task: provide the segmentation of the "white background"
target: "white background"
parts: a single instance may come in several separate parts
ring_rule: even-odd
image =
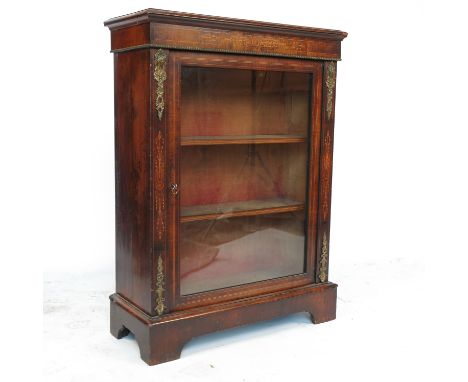
[[[47,381],[139,380],[144,381],[270,381],[307,379],[324,381],[427,380],[466,381],[467,335],[468,199],[468,84],[466,26],[468,13],[461,1],[358,1],[199,2],[171,1],[17,2],[15,6],[2,4],[0,92],[1,101],[0,164],[2,179],[0,207],[2,270],[2,331],[8,344],[2,357],[11,376],[4,380],[18,380],[18,372],[35,379],[42,374]],[[332,219],[330,280],[339,283],[338,317],[336,321],[316,326],[309,324],[306,316],[298,315],[193,341],[184,350],[181,360],[150,368],[140,360],[137,347],[132,337],[117,341],[108,334],[108,295],[114,291],[113,68],[109,32],[102,24],[103,20],[149,7],[344,30],[350,34],[342,43],[342,61],[338,65]]]

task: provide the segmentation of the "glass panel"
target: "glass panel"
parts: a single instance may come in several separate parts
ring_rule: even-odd
[[[310,76],[305,73],[270,71],[258,71],[233,69],[182,67],[182,105],[181,124],[182,142],[195,136],[199,139],[216,137],[229,139],[233,137],[246,136],[252,139],[260,139],[264,136],[278,135],[282,137],[305,138],[308,131],[308,123]]]
[[[180,282],[182,295],[206,291],[296,274],[304,272],[305,256],[305,213],[308,153],[308,136],[311,75],[304,73],[234,69],[182,67],[180,193],[181,221],[179,249],[180,261]]]
[[[284,213],[189,222],[181,225],[180,260],[181,294],[190,294],[295,274],[302,273],[304,268],[304,212],[291,212]]]

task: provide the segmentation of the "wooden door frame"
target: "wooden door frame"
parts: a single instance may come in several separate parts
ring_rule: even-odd
[[[322,114],[323,62],[310,60],[284,59],[226,54],[218,54],[191,52],[169,51],[167,70],[167,103],[170,107],[167,111],[167,185],[180,184],[180,120],[181,66],[188,66],[259,70],[304,72],[312,74],[312,86],[310,104],[308,180],[306,215],[307,232],[306,243],[306,273],[288,276],[184,296],[180,296],[179,273],[179,258],[178,254],[179,236],[180,197],[168,195],[167,212],[168,218],[166,279],[165,284],[167,310],[172,311],[182,310],[242,298],[265,294],[316,283],[317,246],[317,231],[319,184],[319,178]]]

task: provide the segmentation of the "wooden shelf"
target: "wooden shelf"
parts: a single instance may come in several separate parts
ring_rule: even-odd
[[[290,212],[304,210],[304,203],[286,198],[275,198],[277,199],[259,200],[253,200],[237,202],[224,203],[205,205],[201,205],[186,207],[181,207],[181,223],[206,220],[213,220],[221,218],[239,217],[246,216],[252,216]]]
[[[301,135],[241,135],[237,136],[190,136],[181,138],[181,146],[188,146],[211,145],[221,145],[244,144],[260,144],[283,143],[300,143],[306,141],[306,137]]]

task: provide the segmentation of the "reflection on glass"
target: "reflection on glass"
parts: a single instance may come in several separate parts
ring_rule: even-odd
[[[310,75],[303,73],[272,71],[260,71],[233,69],[182,67],[182,97],[181,130],[182,138],[199,137],[263,136],[278,135],[284,138],[291,136],[301,138],[307,137],[308,128],[310,83]]]
[[[280,277],[295,274],[302,273],[304,266],[304,213],[295,212],[247,217],[239,217],[187,223],[181,225],[180,260],[181,293],[184,295]]]
[[[181,123],[181,154],[180,235],[179,242],[181,295],[189,294],[275,278],[304,272],[305,240],[305,209],[307,176],[310,76],[305,73],[208,68],[182,67]]]
[[[306,147],[305,143],[297,144],[233,145],[225,145],[183,147],[181,157],[181,218],[187,220],[190,216],[237,211],[263,209],[290,206],[303,205],[305,200]]]

